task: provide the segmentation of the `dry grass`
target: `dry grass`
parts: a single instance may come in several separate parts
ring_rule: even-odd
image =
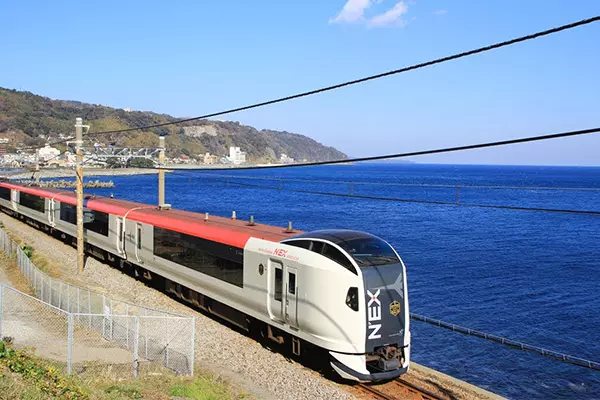
[[[59,278],[66,282],[72,283],[64,274],[61,267],[43,254],[43,253],[36,251],[34,244],[27,241],[15,234],[5,226],[0,226],[5,230],[9,237],[21,247],[28,246],[32,249],[31,261],[43,272],[53,278]]]
[[[22,292],[33,295],[33,291],[31,289],[27,280],[18,267],[17,262],[14,256],[10,256],[6,253],[4,251],[0,251],[0,265],[4,270],[8,279],[10,282],[11,286]]]

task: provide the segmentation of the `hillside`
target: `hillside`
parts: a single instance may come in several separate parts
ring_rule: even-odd
[[[192,157],[209,152],[214,155],[223,156],[228,154],[229,146],[237,146],[247,153],[248,161],[253,163],[268,162],[276,162],[283,153],[297,160],[319,161],[348,158],[345,154],[332,147],[328,147],[306,136],[282,131],[260,130],[234,122],[206,120],[199,120],[192,122],[153,129],[149,131],[138,131],[125,134],[103,136],[97,140],[106,143],[114,143],[118,146],[140,147],[157,145],[159,135],[166,135],[167,157],[175,157],[183,154]],[[162,123],[177,120],[172,116],[150,112],[130,111],[72,101],[54,100],[30,93],[0,88],[0,138],[9,138],[8,151],[19,146],[43,145],[48,140],[58,139],[60,135],[69,136],[73,134],[75,117],[80,117],[95,131],[114,130]]]

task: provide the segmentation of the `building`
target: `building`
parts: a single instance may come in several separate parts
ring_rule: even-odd
[[[203,160],[204,164],[216,164],[218,161],[218,156],[212,155],[208,152],[203,156]]]
[[[46,144],[43,148],[39,150],[39,160],[42,161],[47,161],[51,159],[53,159],[59,156],[61,152],[57,149],[52,147],[48,144]]]
[[[234,164],[242,164],[246,163],[246,152],[242,152],[240,148],[241,147],[235,147],[231,146],[230,149],[229,160]]]
[[[295,162],[294,158],[292,158],[283,153],[282,153],[280,157],[280,162],[284,164],[291,164]]]

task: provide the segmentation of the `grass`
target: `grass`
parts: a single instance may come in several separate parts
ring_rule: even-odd
[[[172,386],[170,392],[171,396],[176,396],[200,400],[208,400],[233,399],[231,392],[220,382],[207,376],[194,379],[194,381],[178,383]],[[240,398],[244,396],[239,396],[236,398]]]
[[[29,350],[19,350],[0,339],[0,400],[16,399],[29,400],[63,399],[68,400],[125,400],[134,399],[169,400],[174,396],[199,400],[234,399],[248,398],[246,394],[241,394],[220,378],[198,372],[196,377],[180,377],[167,373],[156,373],[152,376],[148,375],[135,380],[121,378],[118,374],[102,371],[85,376],[69,376],[62,373],[60,368],[53,363],[35,356]]]
[[[65,376],[53,365],[33,356],[29,352],[16,350],[4,341],[0,341],[0,365],[1,369],[0,386],[7,387],[11,398],[53,398],[79,400],[88,400],[89,396],[73,377]]]

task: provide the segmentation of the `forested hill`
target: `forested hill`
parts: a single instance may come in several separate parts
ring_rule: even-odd
[[[118,146],[130,146],[135,147],[156,146],[158,142],[157,135],[166,135],[167,157],[174,157],[184,155],[195,158],[207,152],[220,156],[228,155],[230,146],[239,146],[246,152],[250,162],[277,162],[283,153],[297,160],[319,161],[348,158],[345,154],[332,147],[327,147],[304,135],[286,132],[267,130],[260,130],[234,122],[200,120],[187,123],[157,128],[146,131],[138,131],[97,138],[102,142],[114,142]],[[131,111],[73,101],[55,100],[25,92],[0,88],[0,138],[9,138],[8,150],[23,145],[41,145],[62,135],[73,135],[75,118],[80,117],[95,131],[113,130],[157,124],[177,120],[172,116],[147,112]]]

